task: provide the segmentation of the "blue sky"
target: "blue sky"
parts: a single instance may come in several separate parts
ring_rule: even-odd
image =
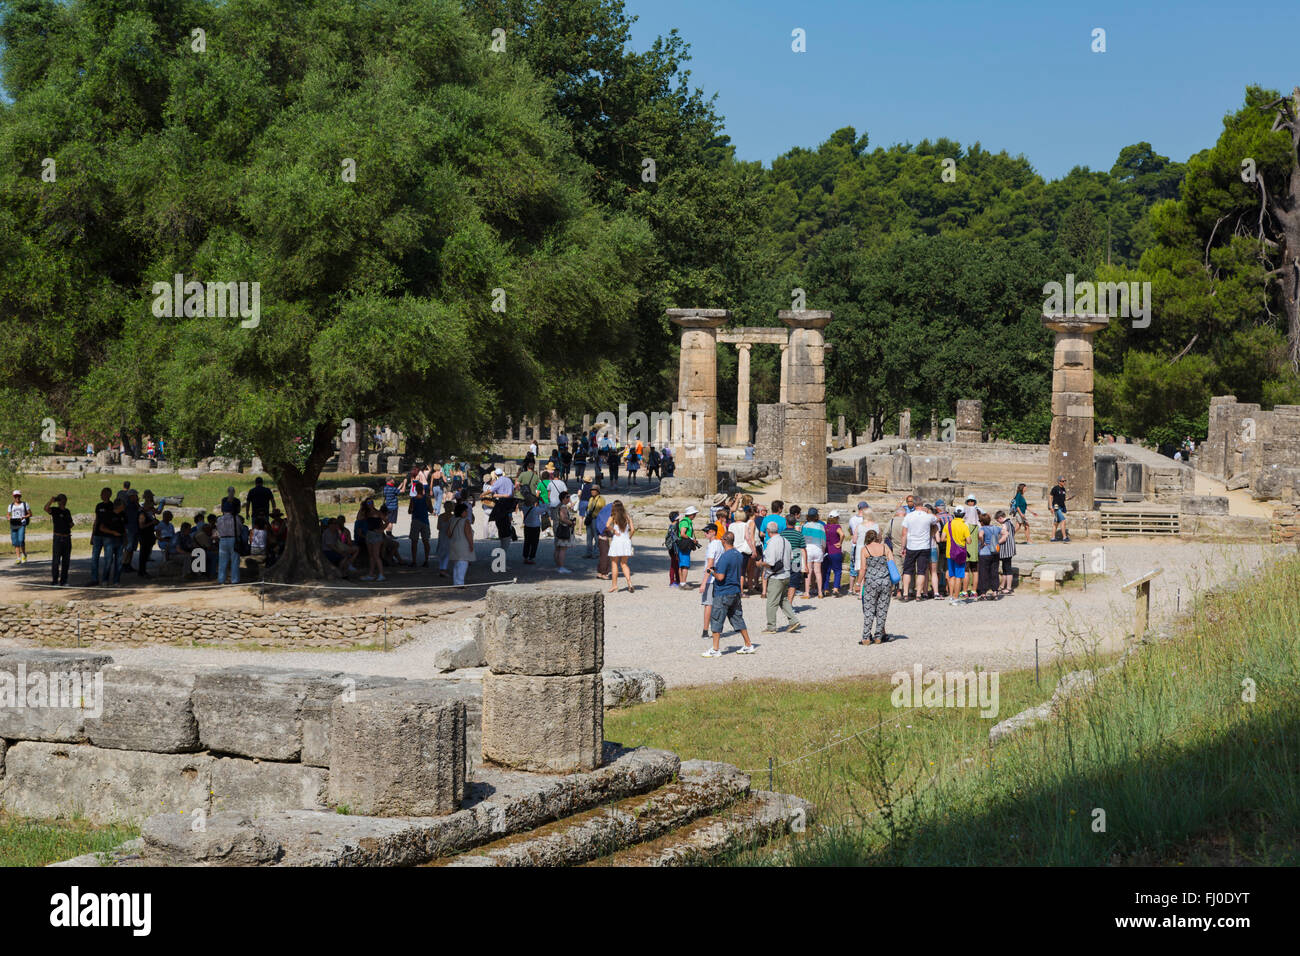
[[[945,137],[1026,156],[1047,179],[1060,178],[1076,165],[1109,170],[1122,146],[1148,140],[1158,152],[1180,161],[1216,141],[1224,114],[1239,108],[1249,83],[1286,91],[1299,84],[1300,0],[1073,2],[1066,0],[905,0],[888,4],[857,0],[625,0],[638,50],[675,26],[692,47],[692,84],[714,94],[740,158],[767,162],[794,146],[816,147],[838,128],[849,125],[869,134],[871,147]],[[806,30],[807,53],[790,51],[794,28]],[[1092,53],[1092,30],[1105,29],[1106,53]]]

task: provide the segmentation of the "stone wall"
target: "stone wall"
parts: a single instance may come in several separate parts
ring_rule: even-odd
[[[388,647],[396,646],[410,638],[410,630],[444,618],[444,614],[428,612],[329,615],[292,611],[261,613],[256,611],[196,609],[164,606],[109,605],[80,602],[61,604],[34,602],[27,604],[0,604],[0,638],[22,640],[49,647],[77,647],[93,644],[254,644],[267,647],[348,647],[383,644],[386,630]]]
[[[782,404],[758,404],[757,409],[757,435],[755,443],[755,459],[780,461],[783,452],[786,406]]]
[[[1199,469],[1225,481],[1229,489],[1249,488],[1255,498],[1263,500],[1288,500],[1291,496],[1300,495],[1300,406],[1276,406],[1272,411],[1263,411],[1259,405],[1237,402],[1235,396],[1218,396],[1211,399],[1207,437],[1193,458]]]

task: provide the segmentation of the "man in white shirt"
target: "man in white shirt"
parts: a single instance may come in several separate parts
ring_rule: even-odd
[[[551,520],[551,528],[558,527],[558,513],[560,502],[560,495],[569,491],[566,485],[559,477],[553,477],[550,482],[548,490],[548,508]]]
[[[903,602],[910,599],[910,586],[913,575],[916,579],[917,599],[921,597],[929,568],[930,551],[934,529],[938,525],[926,504],[918,504],[903,520],[903,532],[904,562],[901,581]]]
[[[850,557],[850,565],[849,578],[851,582],[856,576],[859,529],[863,520],[862,515],[868,506],[866,501],[859,501],[856,507],[855,513],[849,519]]]

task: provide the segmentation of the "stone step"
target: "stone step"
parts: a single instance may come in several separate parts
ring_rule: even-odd
[[[641,867],[666,867],[704,865],[731,854],[758,846],[789,832],[801,831],[812,818],[813,806],[799,797],[767,791],[753,791],[749,797],[732,805],[721,813],[700,818],[662,837],[620,850],[608,856],[590,861],[585,866]]]
[[[700,761],[682,762],[678,779],[647,794],[609,804],[520,835],[499,840],[450,859],[435,861],[432,865],[461,866],[573,866],[667,834],[703,816],[714,814],[748,795],[750,778],[731,765]]]

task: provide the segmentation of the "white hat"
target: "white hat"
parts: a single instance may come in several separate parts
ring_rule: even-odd
[[[503,475],[503,471],[501,468],[497,468],[494,470],[494,474],[499,475]]]
[[[835,518],[840,516],[840,512],[837,510],[833,510],[829,512],[828,517]]]
[[[955,516],[959,517],[963,517],[965,513],[965,508],[959,505],[954,507],[953,512]]]
[[[698,514],[698,510],[694,506],[690,506],[684,511],[685,516],[693,516]]]
[[[16,489],[12,491],[12,496],[21,496],[22,494],[21,490]]]

